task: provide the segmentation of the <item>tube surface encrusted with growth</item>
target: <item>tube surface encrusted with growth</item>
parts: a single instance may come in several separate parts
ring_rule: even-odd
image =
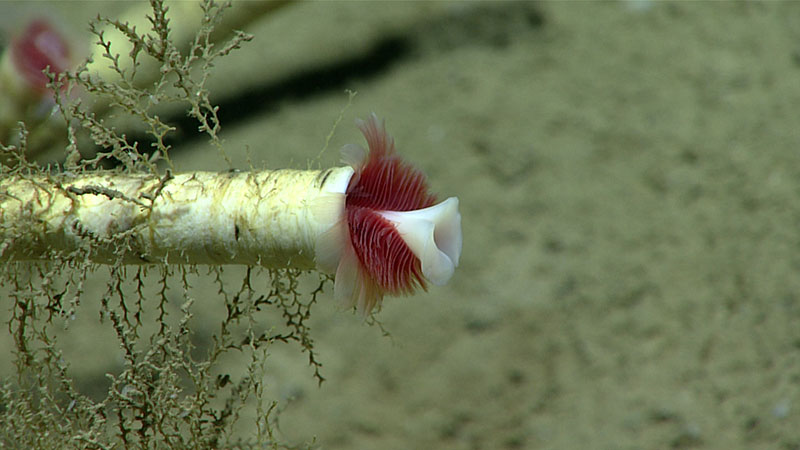
[[[41,260],[64,257],[109,264],[245,264],[275,268],[316,269],[335,276],[334,295],[343,306],[353,307],[366,314],[380,307],[384,295],[409,295],[428,286],[446,284],[458,266],[462,247],[461,220],[456,196],[438,203],[429,190],[425,175],[396,155],[393,138],[387,133],[384,123],[373,114],[365,121],[357,121],[370,150],[351,145],[342,150],[348,166],[323,170],[283,170],[216,173],[198,172],[163,176],[109,172],[100,174],[10,175],[0,181],[0,261]]]
[[[15,176],[0,180],[0,260],[33,260],[50,258],[55,253],[67,254],[85,247],[92,262],[112,263],[118,260],[126,264],[169,263],[207,264],[243,264],[306,269],[314,268],[316,239],[341,220],[344,209],[344,193],[353,171],[349,166],[324,170],[285,170],[219,173],[205,172],[185,173],[159,179],[153,175],[110,174],[77,176],[72,178],[39,176],[29,177]]]

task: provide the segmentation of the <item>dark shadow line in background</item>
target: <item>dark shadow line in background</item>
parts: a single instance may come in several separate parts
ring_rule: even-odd
[[[349,88],[351,80],[373,77],[386,70],[409,55],[411,46],[407,40],[399,37],[391,37],[379,41],[366,52],[328,65],[311,68],[304,71],[293,73],[285,78],[267,85],[253,87],[235,96],[211,101],[219,108],[217,116],[221,125],[230,126],[247,121],[255,115],[277,110],[279,105],[288,101],[296,101],[305,100],[334,91]],[[169,134],[163,142],[168,146],[179,147],[198,139],[207,138],[206,134],[198,130],[198,122],[192,117],[185,115],[165,117],[165,122],[175,127],[177,132]],[[129,135],[130,141],[138,142],[138,149],[151,149],[155,141],[151,136],[143,134]]]
[[[409,52],[410,45],[404,38],[392,37],[378,42],[366,52],[328,65],[313,68],[293,74],[272,84],[255,88],[234,97],[220,100],[217,104],[219,108],[218,117],[221,124],[232,124],[246,121],[255,114],[276,110],[279,105],[289,100],[294,101],[304,100],[336,91],[343,91],[350,86],[350,80],[373,77],[388,69],[395,63],[405,58]],[[193,118],[184,117],[174,122],[185,133],[184,141],[204,136],[197,129],[197,123]]]
[[[252,87],[237,95],[226,98],[212,100],[218,108],[218,119],[223,126],[230,126],[247,121],[255,115],[277,110],[278,106],[288,101],[301,101],[352,87],[352,80],[374,78],[407,59],[449,52],[460,47],[474,45],[488,45],[500,51],[529,31],[539,29],[545,24],[545,19],[538,4],[530,2],[500,2],[496,4],[478,4],[419,23],[402,34],[387,37],[378,41],[363,53],[332,63],[293,73],[282,79],[267,85]],[[165,122],[175,127],[177,132],[167,135],[164,143],[174,148],[208,136],[199,130],[197,121],[193,118],[183,114],[164,118]],[[130,142],[138,142],[138,149],[151,149],[156,140],[145,134],[129,135]]]

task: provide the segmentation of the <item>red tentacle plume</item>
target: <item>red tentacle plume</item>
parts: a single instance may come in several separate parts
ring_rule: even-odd
[[[33,90],[43,93],[49,80],[43,71],[47,66],[52,73],[60,73],[68,70],[70,53],[68,42],[52,25],[43,19],[36,19],[30,23],[21,35],[12,42],[11,49],[14,63]]]
[[[394,152],[394,139],[387,134],[383,123],[373,114],[368,121],[358,124],[368,143],[369,151],[363,161],[358,165],[346,192],[346,217],[351,245],[357,259],[358,271],[357,285],[349,302],[355,304],[364,312],[368,312],[379,303],[385,293],[396,295],[410,294],[418,287],[426,290],[426,281],[422,274],[420,261],[412,252],[395,227],[377,212],[382,211],[408,211],[421,209],[434,205],[436,197],[428,192],[428,185],[423,173],[400,159]]]

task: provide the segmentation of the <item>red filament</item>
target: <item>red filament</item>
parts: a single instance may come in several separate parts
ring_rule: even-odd
[[[381,297],[383,293],[398,295],[412,293],[416,286],[426,289],[426,283],[421,271],[420,261],[411,251],[392,223],[380,215],[378,211],[409,211],[432,206],[436,200],[435,196],[429,193],[426,179],[423,173],[400,159],[394,152],[394,140],[386,132],[383,124],[379,124],[374,114],[368,121],[358,124],[369,145],[369,152],[361,167],[357,167],[346,193],[346,213],[351,242],[359,262],[362,281],[378,288],[375,292]]]

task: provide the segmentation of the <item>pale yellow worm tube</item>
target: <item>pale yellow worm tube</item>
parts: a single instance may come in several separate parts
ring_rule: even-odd
[[[320,265],[315,256],[318,247],[333,248],[338,244],[321,242],[320,239],[338,238],[345,232],[336,232],[335,227],[343,227],[345,192],[354,169],[347,166],[323,170],[283,170],[221,173],[199,172],[165,176],[123,174],[79,175],[71,178],[38,176],[28,177],[13,176],[0,180],[0,261],[49,259],[54,255],[89,249],[89,260],[99,263],[149,264],[153,263],[212,264],[240,264],[311,269]]]

